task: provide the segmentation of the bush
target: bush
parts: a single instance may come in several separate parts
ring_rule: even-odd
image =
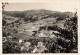
[[[3,53],[20,53],[20,48],[17,43],[12,42],[8,41],[6,42],[4,42],[3,45]],[[15,46],[16,46],[16,47],[15,48]]]

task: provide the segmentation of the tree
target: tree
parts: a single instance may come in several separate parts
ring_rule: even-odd
[[[2,24],[4,27],[7,23],[5,19],[2,19]]]
[[[72,49],[77,48],[78,42],[77,43],[78,39],[77,28],[78,28],[77,21],[78,16],[77,18],[77,12],[75,12],[73,17],[71,18],[66,19],[66,21],[64,25],[65,25],[65,31],[66,29],[69,33],[70,31],[69,37],[71,37],[70,42],[70,46],[68,47],[71,47],[67,49]]]

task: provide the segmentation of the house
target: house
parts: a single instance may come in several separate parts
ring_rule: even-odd
[[[42,42],[38,42],[38,43],[37,47],[36,45],[33,51],[31,52],[34,53],[41,53],[45,51],[46,50],[48,50],[43,44]]]
[[[19,39],[19,44],[20,44],[24,41],[22,39]]]

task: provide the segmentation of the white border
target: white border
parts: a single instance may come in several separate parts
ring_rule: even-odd
[[[2,54],[2,2],[15,3],[31,3],[40,2],[45,3],[43,2],[49,3],[50,2],[54,2],[55,0],[0,0],[0,38],[1,36],[0,41],[0,55],[14,55],[12,54]],[[79,4],[78,7],[78,53],[51,53],[43,54],[37,53],[41,55],[79,55],[80,53],[80,40],[79,42],[80,38],[79,36],[80,32],[80,28],[79,30],[80,26],[80,20],[79,22],[80,18],[80,10],[79,6],[80,4],[80,0],[74,0],[75,1],[79,1],[78,4]],[[25,54],[13,54],[16,55],[27,55]],[[61,0],[56,0],[58,1],[63,1]],[[26,54],[28,55],[32,55],[32,54]],[[36,54],[34,54],[33,55],[38,55]],[[72,1],[74,1],[72,0],[70,0]]]

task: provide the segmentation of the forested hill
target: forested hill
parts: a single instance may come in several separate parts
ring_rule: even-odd
[[[48,18],[53,17],[51,18],[56,17],[60,19],[64,19],[69,16],[72,16],[72,12],[65,12],[53,11],[41,9],[39,10],[32,10],[20,11],[3,11],[2,13],[4,18],[6,16],[18,17],[23,18],[27,21],[28,19],[33,20],[37,20],[46,18],[50,17]]]

